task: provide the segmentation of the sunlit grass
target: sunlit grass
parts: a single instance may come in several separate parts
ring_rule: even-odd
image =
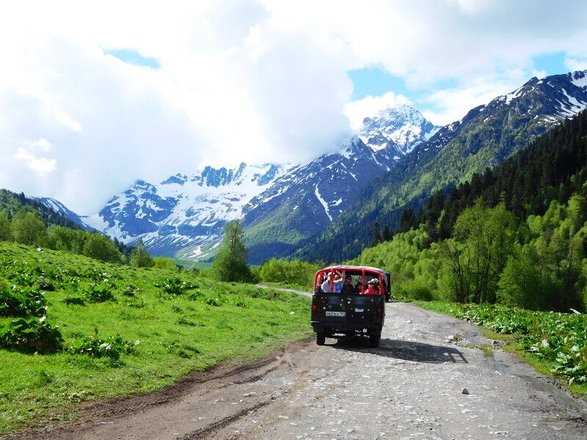
[[[184,273],[158,269],[142,269],[106,264],[73,254],[44,250],[40,252],[30,247],[0,243],[0,276],[9,282],[34,285],[39,277],[50,278],[57,290],[45,293],[48,303],[48,322],[59,327],[64,339],[64,350],[54,354],[30,354],[0,349],[0,432],[5,432],[52,417],[65,418],[82,401],[146,392],[162,388],[190,372],[204,370],[227,360],[248,360],[264,355],[287,341],[308,336],[308,299],[293,295],[246,285],[222,283]],[[101,337],[121,335],[125,340],[136,342],[136,353],[122,355],[119,361],[67,353],[68,344],[78,338],[97,334]],[[106,278],[113,286],[114,301],[69,305],[63,301],[69,297],[83,297],[87,286]],[[190,287],[180,295],[166,295],[158,285],[171,277],[178,277]],[[0,325],[12,318],[0,318]]]

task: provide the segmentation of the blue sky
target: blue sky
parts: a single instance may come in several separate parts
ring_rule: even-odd
[[[347,73],[353,84],[352,100],[359,100],[370,96],[377,97],[389,92],[407,97],[411,101],[422,111],[435,110],[434,105],[425,101],[426,97],[436,92],[448,89],[453,89],[459,86],[457,79],[444,79],[420,88],[409,87],[402,77],[393,75],[380,66],[376,66],[347,71]],[[531,61],[530,70],[536,71],[546,75],[561,74],[571,70],[564,64],[569,55],[562,51],[537,55]]]
[[[233,166],[239,163],[300,162],[340,149],[340,140],[359,127],[364,117],[395,105],[413,102],[433,124],[443,125],[462,118],[468,110],[519,87],[531,77],[587,68],[587,0],[566,0],[563,6],[550,0],[408,0],[380,1],[300,0],[289,2],[266,0],[200,0],[192,2],[141,2],[139,9],[134,2],[109,1],[87,2],[21,0],[9,4],[0,15],[0,48],[6,60],[0,79],[0,139],[0,187],[58,199],[77,212],[94,214],[115,194],[136,180],[159,181],[179,172],[188,174],[205,165]]]
[[[137,51],[132,49],[113,49],[109,50],[105,50],[104,52],[109,55],[111,55],[129,64],[145,67],[152,68],[160,68],[160,63],[156,58],[152,57],[148,57],[144,56]]]

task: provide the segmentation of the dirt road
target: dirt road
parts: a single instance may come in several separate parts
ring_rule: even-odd
[[[584,401],[574,399],[511,355],[498,350],[479,350],[475,345],[492,343],[481,338],[477,329],[467,323],[429,312],[408,304],[389,304],[380,348],[372,349],[356,340],[345,344],[327,339],[327,346],[318,347],[312,342],[298,344],[277,356],[246,369],[213,373],[178,387],[175,391],[120,402],[118,411],[94,411],[75,425],[42,434],[31,434],[28,438],[75,439],[273,439],[521,439],[587,439],[587,406]]]

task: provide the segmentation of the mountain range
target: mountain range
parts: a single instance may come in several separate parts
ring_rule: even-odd
[[[218,245],[227,221],[238,219],[244,225],[251,263],[257,263],[274,256],[296,256],[313,260],[334,261],[353,257],[365,246],[370,244],[375,223],[393,228],[398,225],[400,214],[406,206],[417,208],[431,192],[468,180],[474,174],[496,165],[563,120],[572,117],[587,107],[587,70],[531,79],[519,88],[471,110],[460,120],[439,128],[425,119],[417,109],[408,105],[387,109],[364,119],[361,129],[334,153],[323,155],[302,164],[241,164],[235,168],[206,167],[189,175],[177,174],[157,183],[138,180],[124,191],[113,196],[98,213],[81,218],[54,199],[38,198],[40,203],[60,212],[74,223],[86,228],[95,228],[127,244],[142,240],[153,253],[195,260],[210,259]]]
[[[362,130],[344,144],[337,153],[323,155],[307,163],[288,165],[269,164],[257,165],[241,164],[233,169],[207,167],[191,176],[176,174],[159,183],[151,183],[140,180],[123,192],[113,196],[101,210],[86,220],[91,226],[127,244],[140,240],[155,254],[176,256],[185,259],[207,259],[212,255],[221,238],[226,221],[240,219],[245,227],[251,261],[258,262],[270,256],[285,256],[294,252],[299,243],[320,232],[350,206],[356,203],[359,191],[375,178],[389,171],[392,165],[439,129],[425,119],[418,110],[408,105],[383,111],[365,120]]]

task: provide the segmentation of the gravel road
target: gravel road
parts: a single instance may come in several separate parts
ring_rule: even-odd
[[[587,406],[585,401],[575,399],[511,355],[499,350],[480,350],[478,346],[493,343],[482,338],[477,328],[465,322],[423,310],[410,304],[394,303],[387,305],[387,315],[380,348],[372,349],[359,339],[342,343],[327,339],[327,346],[318,347],[312,342],[301,343],[252,366],[201,377],[158,399],[127,399],[120,411],[95,412],[74,425],[44,433],[30,433],[24,438],[81,439],[272,439],[521,439],[587,439]]]

